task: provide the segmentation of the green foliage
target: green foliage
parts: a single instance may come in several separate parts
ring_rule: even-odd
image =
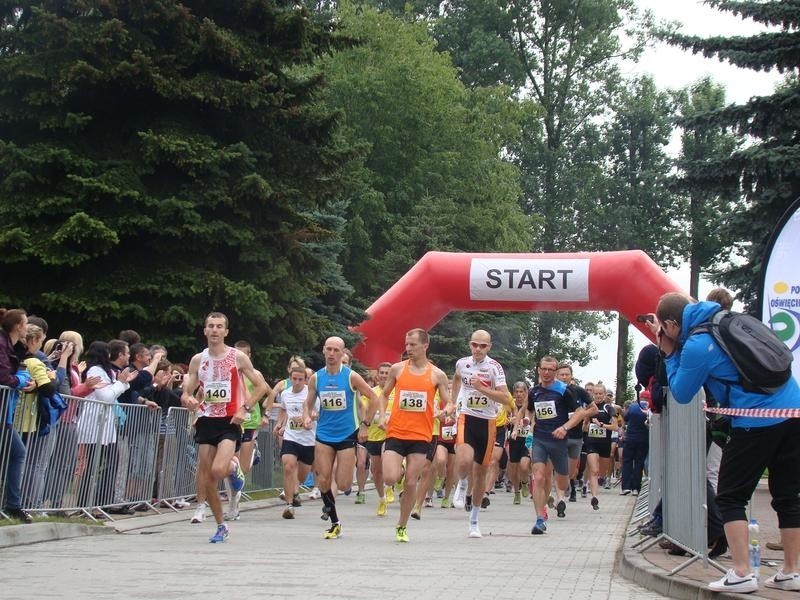
[[[766,244],[775,224],[800,193],[800,173],[798,169],[800,129],[800,83],[795,75],[790,75],[772,95],[756,97],[741,105],[733,105],[722,108],[716,105],[685,118],[682,124],[689,130],[726,130],[747,142],[726,154],[705,156],[683,162],[686,184],[721,198],[737,209],[728,211],[720,227],[722,239],[725,243],[722,249],[731,259],[720,258],[711,275],[739,293],[739,298],[757,310],[756,301],[757,287]],[[773,1],[763,2],[713,1],[715,7],[761,23],[777,26],[779,30],[746,37],[717,37],[705,39],[676,33],[667,38],[671,43],[748,69],[785,71],[796,69],[800,44],[800,15],[794,2]]]
[[[342,187],[341,170],[355,150],[334,141],[335,115],[310,103],[320,86],[319,73],[298,71],[338,44],[330,28],[288,2],[266,3],[254,0],[226,3],[157,1],[57,1],[3,3],[0,38],[0,217],[4,224],[0,245],[4,276],[1,304],[21,305],[48,318],[53,330],[79,328],[86,337],[106,339],[122,328],[137,328],[148,342],[164,342],[176,359],[196,350],[196,335],[208,310],[224,310],[232,320],[232,336],[249,338],[262,359],[277,367],[291,348],[310,347],[331,331],[341,331],[359,315],[346,301],[351,291],[336,267],[336,233],[343,225],[344,207],[328,205]]]

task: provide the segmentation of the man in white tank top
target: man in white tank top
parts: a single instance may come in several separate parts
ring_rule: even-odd
[[[221,313],[213,312],[206,317],[204,331],[209,347],[192,358],[185,378],[181,401],[184,407],[200,413],[195,425],[195,440],[198,444],[198,467],[197,482],[198,490],[203,490],[217,523],[217,530],[208,541],[215,543],[224,541],[230,533],[224,522],[222,506],[218,492],[218,482],[229,475],[234,492],[242,490],[244,480],[238,461],[235,457],[241,439],[241,425],[248,417],[254,404],[269,392],[269,387],[261,374],[255,370],[246,354],[225,344],[225,338],[228,333],[228,318]],[[253,384],[252,392],[247,397],[242,375],[246,376]]]

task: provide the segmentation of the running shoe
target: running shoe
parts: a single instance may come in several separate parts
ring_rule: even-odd
[[[557,504],[556,506],[557,516],[560,518],[565,518],[566,504],[563,499],[560,499]]]
[[[519,491],[515,491],[514,494],[513,505],[517,505],[521,504],[521,495]]]
[[[320,499],[321,497],[321,493],[318,487],[314,487],[310,493],[309,495],[309,499]]]
[[[238,462],[239,461],[235,461],[235,466],[232,470],[229,478],[231,486],[234,492],[240,492],[243,488],[245,484],[245,477]]]
[[[296,494],[293,494],[292,502],[292,506],[294,507],[298,507],[302,506],[302,502],[301,501],[298,493],[294,493]]]
[[[552,495],[548,496],[547,503],[548,508],[555,508],[555,500]]]
[[[531,534],[536,535],[540,535],[545,533],[547,528],[545,521],[542,517],[538,517],[531,531]]]
[[[329,529],[324,532],[323,537],[325,539],[336,539],[341,537],[341,523],[334,523]]]
[[[451,503],[449,497],[444,497],[442,500],[441,504],[441,508],[449,508],[451,507]]]
[[[569,498],[568,497],[569,502],[576,502],[577,500],[576,490],[577,489],[573,488],[570,493]]]
[[[625,496],[631,494],[631,490],[627,489],[623,489],[620,493],[621,496]]]
[[[717,592],[746,593],[750,593],[758,590],[758,580],[754,574],[750,573],[743,577],[738,576],[734,569],[729,569],[725,575],[720,579],[708,584],[708,589]]]
[[[467,487],[467,479],[460,479],[457,484],[453,497],[453,506],[456,508],[464,508],[465,504]]]
[[[224,516],[224,520],[227,521],[236,521],[240,520],[240,513],[238,510],[234,512],[225,513]]]
[[[603,487],[607,490],[611,489],[612,485],[611,479],[609,478],[607,478],[605,482]]]
[[[343,492],[345,496],[349,496],[352,492],[352,487],[351,487],[347,489],[343,491]]]
[[[415,505],[410,515],[410,516],[416,520],[420,520],[421,519],[420,508],[418,505]]]
[[[357,492],[355,502],[355,504],[365,504],[366,502],[366,496],[364,492]]]
[[[481,538],[482,536],[477,522],[473,522],[471,521],[469,525],[469,530],[468,537],[473,538]]]
[[[473,506],[472,501],[472,496],[468,495],[467,494],[464,506],[465,511],[470,512]]]
[[[432,498],[430,497],[426,497],[423,505],[426,508],[432,508],[433,506]]]
[[[376,512],[377,516],[385,516],[387,511],[387,503],[385,499],[380,499],[378,505],[377,510]]]
[[[440,490],[436,490],[436,495],[437,499],[440,499],[444,497],[444,490],[442,489],[438,489]]]
[[[409,537],[407,533],[406,527],[402,526],[396,526],[396,534],[395,538],[397,542],[409,542]]]
[[[526,498],[529,496],[529,492],[528,483],[526,482],[521,482],[520,486],[521,490],[521,495]]]
[[[388,486],[385,490],[385,494],[386,502],[390,504],[394,502],[395,498],[393,486]]]
[[[481,508],[484,509],[488,508],[490,505],[490,500],[488,496],[484,496],[481,502]]]
[[[239,520],[239,502],[241,498],[241,492],[234,492],[230,497],[228,504],[228,509],[225,516],[225,520]]]
[[[181,509],[190,507],[190,503],[186,501],[187,500],[181,498],[175,501],[174,504],[175,507]]]
[[[322,511],[320,517],[323,520],[329,520],[330,516],[329,514],[331,509],[327,506],[323,504]]]
[[[582,498],[586,498],[587,496],[587,486],[585,485],[584,484],[581,488],[581,496]]]
[[[287,506],[283,512],[281,516],[285,519],[293,519],[295,518],[293,506]]]
[[[599,501],[597,497],[592,497],[591,501],[591,505],[593,509],[594,510],[599,510]]]
[[[206,517],[207,504],[204,502],[197,506],[190,521],[190,522],[194,524],[203,522]]]
[[[210,537],[209,540],[210,543],[220,543],[225,541],[229,536],[229,530],[227,525],[223,524],[218,525],[215,534]]]
[[[285,501],[285,490],[281,490],[280,494],[279,492],[279,497],[280,499]]]
[[[788,574],[784,574],[780,569],[775,575],[767,579],[764,583],[765,586],[771,588],[789,591],[800,591],[800,576],[797,572]]]

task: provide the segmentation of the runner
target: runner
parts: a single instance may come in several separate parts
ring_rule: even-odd
[[[582,422],[580,422],[569,430],[568,436],[569,482],[570,487],[569,498],[569,502],[576,502],[577,486],[576,478],[579,470],[581,455],[583,448],[583,435]],[[572,393],[576,400],[579,408],[583,408],[592,403],[592,397],[582,388],[573,382],[573,372],[571,364],[567,363],[563,363],[558,366],[558,370],[556,376],[559,380],[566,384],[570,393]],[[570,412],[569,417],[574,416]]]
[[[303,412],[303,421],[305,429],[312,429],[312,415],[319,400],[319,419],[317,424],[314,466],[317,486],[320,490],[324,505],[323,514],[331,519],[331,527],[322,535],[326,539],[335,539],[341,536],[341,526],[336,509],[334,495],[331,490],[333,476],[340,490],[350,488],[355,464],[355,447],[357,440],[366,441],[369,422],[365,416],[374,414],[379,399],[360,375],[342,364],[345,346],[341,337],[330,337],[325,342],[323,349],[326,366],[312,375],[308,384],[308,393]],[[368,407],[365,411],[356,397],[356,391],[370,398]],[[334,460],[337,464],[334,475]]]
[[[382,463],[382,452],[386,433],[385,428],[380,425],[380,410],[374,414],[368,429],[368,435],[366,446],[370,458],[369,463],[372,477],[378,497],[378,504],[376,512],[377,516],[386,516],[387,502],[384,491],[384,481]],[[388,377],[391,363],[385,362],[378,365],[376,375],[377,385],[372,389],[379,398]],[[389,418],[392,403],[395,395],[391,394],[388,400],[385,417]],[[360,397],[366,411],[369,401],[366,396]]]
[[[413,329],[406,334],[405,345],[408,360],[393,364],[380,398],[383,424],[388,401],[387,395],[395,391],[395,406],[387,426],[387,434],[383,455],[384,480],[390,484],[398,482],[403,476],[402,462],[406,460],[404,492],[400,501],[400,515],[394,534],[397,542],[408,542],[407,525],[416,496],[416,488],[428,456],[432,456],[434,446],[433,438],[434,400],[437,390],[446,407],[441,411],[436,411],[436,416],[442,417],[455,411],[447,387],[447,378],[443,371],[432,365],[427,358],[429,336],[424,329]]]
[[[596,383],[592,392],[594,405],[597,409],[596,414],[586,419],[584,423],[584,429],[586,433],[585,444],[587,455],[587,467],[591,500],[591,505],[594,510],[599,510],[599,502],[597,495],[599,487],[598,478],[601,473],[607,473],[611,452],[611,432],[617,429],[617,425],[614,408],[606,403],[607,398],[604,384]]]
[[[490,334],[484,330],[476,330],[471,337],[470,343],[471,355],[458,360],[453,379],[453,395],[458,398],[459,410],[456,449],[456,468],[459,480],[454,495],[453,503],[456,508],[464,508],[466,504],[467,476],[471,471],[475,497],[470,511],[469,524],[469,537],[481,538],[478,522],[479,510],[483,498],[486,476],[496,437],[496,421],[498,406],[505,404],[512,412],[515,406],[508,390],[502,365],[488,356],[492,346]]]
[[[516,435],[512,432],[508,442],[509,459],[508,474],[514,493],[513,504],[517,505],[521,504],[521,496],[528,497],[528,483],[530,471],[530,454],[526,444],[531,428],[530,420],[526,417],[519,421],[517,428]],[[526,406],[529,389],[526,383],[522,381],[516,381],[513,386],[513,395],[517,412],[524,411]]]
[[[555,479],[557,502],[555,506],[559,518],[565,517],[566,504],[565,499],[566,491],[569,486],[569,474],[567,436],[569,429],[584,418],[585,411],[579,410],[573,395],[567,392],[567,386],[555,377],[558,364],[557,360],[549,355],[540,359],[538,369],[539,383],[529,392],[526,417],[535,416],[533,448],[531,452],[535,485],[533,493],[536,516],[536,521],[531,531],[533,535],[544,534],[547,528],[545,522],[545,509],[549,489],[545,487],[548,465],[549,460],[556,475]]]
[[[284,519],[295,519],[294,508],[301,505],[297,492],[300,482],[304,482],[314,463],[316,422],[312,419],[310,430],[304,427],[303,418],[304,405],[308,395],[306,369],[297,365],[290,370],[290,386],[280,393],[278,424],[279,434],[282,438],[281,457],[283,472],[284,498],[286,502],[286,507],[282,514]]]
[[[227,316],[219,312],[211,312],[206,318],[203,330],[209,347],[192,357],[185,380],[181,401],[186,408],[200,412],[195,425],[195,440],[198,445],[198,488],[203,490],[217,524],[217,530],[208,540],[213,543],[223,542],[230,533],[224,522],[221,502],[217,490],[219,481],[228,475],[232,478],[231,485],[236,493],[244,486],[244,478],[238,460],[234,455],[240,444],[241,424],[247,418],[255,403],[267,393],[268,387],[262,376],[254,369],[250,360],[244,353],[225,344],[225,338],[229,332]],[[255,384],[252,393],[245,397],[242,374]],[[194,392],[199,387],[201,400],[195,399]]]

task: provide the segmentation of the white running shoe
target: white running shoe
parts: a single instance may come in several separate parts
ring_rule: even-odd
[[[462,509],[465,507],[466,499],[467,483],[467,479],[465,478],[459,480],[453,495],[453,506],[458,509]]]
[[[481,538],[482,536],[477,522],[470,522],[469,527],[469,532],[468,536],[471,538]]]
[[[194,524],[203,522],[206,517],[207,502],[203,502],[197,506],[190,521],[190,522]]]
[[[743,577],[738,576],[734,569],[729,569],[725,575],[721,579],[708,584],[708,589],[717,592],[744,593],[750,593],[758,590],[758,582],[754,574],[750,573]]]
[[[800,590],[800,574],[796,572],[795,573],[785,574],[779,570],[775,575],[767,579],[764,583],[765,587],[790,591],[796,591]]]
[[[241,492],[235,492],[230,496],[228,504],[228,509],[226,515],[226,520],[239,520],[239,504],[241,496]]]
[[[314,487],[310,493],[309,495],[309,499],[320,499],[321,497],[321,493],[318,487]]]

